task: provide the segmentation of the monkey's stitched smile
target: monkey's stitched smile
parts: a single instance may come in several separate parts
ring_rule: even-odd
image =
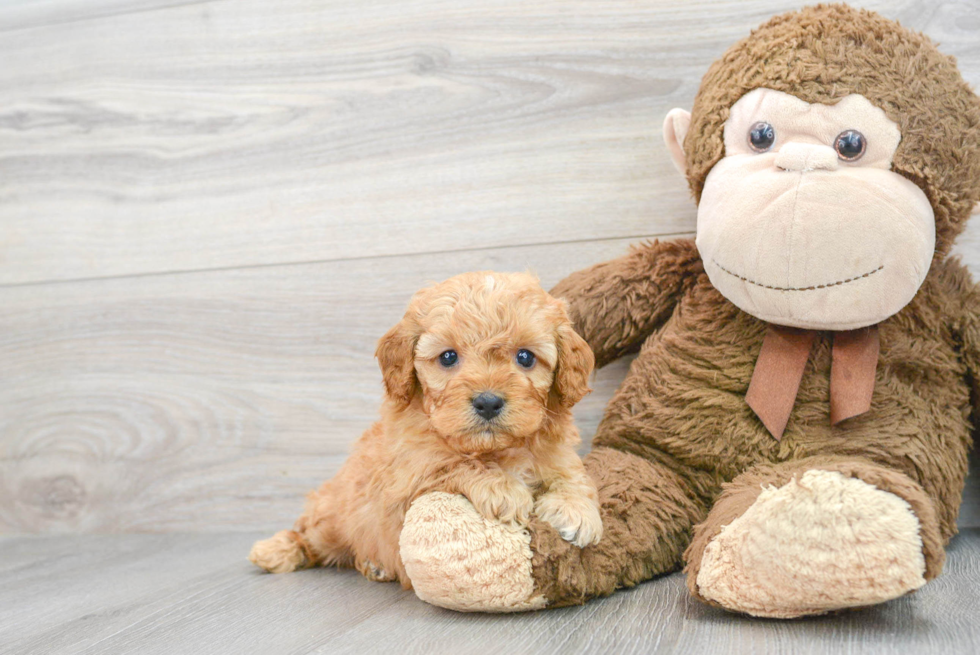
[[[834,282],[804,287],[780,287],[757,282],[727,269],[714,259],[711,260],[718,268],[724,272],[750,284],[771,290],[786,291],[808,291],[828,288],[842,285],[869,277],[884,269],[884,265],[861,275]]]

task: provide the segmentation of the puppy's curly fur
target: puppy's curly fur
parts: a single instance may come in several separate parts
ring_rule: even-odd
[[[278,573],[316,565],[354,567],[371,580],[398,580],[408,589],[411,585],[399,555],[398,542],[405,514],[414,499],[432,490],[464,494],[484,517],[525,525],[532,512],[556,527],[565,539],[581,547],[599,542],[602,530],[596,491],[574,449],[580,441],[570,408],[586,394],[595,359],[588,345],[573,330],[563,303],[546,294],[532,275],[483,272],[462,274],[415,294],[403,319],[380,340],[377,352],[386,391],[380,418],[356,443],[351,456],[335,477],[309,496],[306,508],[293,529],[254,544],[249,559],[261,568]],[[473,400],[488,391],[505,402],[498,415],[485,419],[477,412]],[[529,350],[536,360],[529,368],[516,361],[518,350]],[[449,367],[440,355],[451,350],[457,359]]]

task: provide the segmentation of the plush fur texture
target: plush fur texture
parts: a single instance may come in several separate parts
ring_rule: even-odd
[[[930,270],[912,302],[879,324],[880,350],[870,411],[832,426],[828,409],[832,341],[828,333],[817,334],[782,441],[774,440],[744,400],[768,324],[737,308],[711,285],[693,241],[654,242],[636,247],[625,256],[570,275],[551,292],[569,302],[570,318],[592,348],[599,366],[631,352],[640,351],[599,426],[586,467],[598,487],[605,536],[599,544],[582,549],[569,546],[548,525],[531,520],[532,597],[545,596],[549,607],[582,602],[686,565],[693,595],[733,610],[775,616],[810,614],[884,599],[940,574],[945,545],[954,533],[974,427],[980,420],[980,292],[961,263],[945,256],[980,194],[980,101],[960,78],[952,59],[939,53],[928,40],[874,14],[837,5],[811,8],[777,17],[729,50],[707,73],[698,94],[684,145],[690,186],[699,198],[706,174],[724,154],[723,129],[731,105],[755,87],[774,88],[809,102],[830,104],[852,93],[862,94],[899,126],[903,134],[891,168],[920,187],[934,208],[938,248]],[[720,537],[725,525],[742,525],[742,535],[756,532],[747,527],[762,521],[775,527],[795,525],[794,510],[811,480],[837,480],[838,496],[869,500],[893,516],[895,531],[881,530],[874,517],[857,511],[836,515],[826,506],[809,508],[829,526],[826,544],[855,544],[837,538],[848,531],[870,537],[860,545],[882,567],[889,544],[903,543],[902,572],[886,590],[857,599],[850,578],[817,570],[776,595],[721,593],[719,570],[742,559],[738,540]],[[463,574],[441,584],[467,590],[470,609],[479,595]],[[460,555],[473,538],[465,535],[446,545],[448,553]],[[668,121],[664,132],[684,131],[684,122]],[[785,490],[786,502],[773,502],[769,489]],[[793,542],[800,563],[808,558],[802,543]],[[759,572],[743,570],[737,575],[758,580]],[[699,579],[708,584],[710,599],[701,594]]]
[[[850,94],[863,95],[899,125],[902,137],[891,168],[924,189],[937,217],[937,260],[945,256],[980,195],[980,146],[975,137],[980,125],[980,103],[957,69],[955,59],[939,52],[928,37],[905,29],[878,14],[841,5],[822,5],[775,17],[728,50],[704,75],[694,104],[688,138],[684,144],[688,165],[688,182],[698,201],[708,172],[724,155],[724,125],[733,104],[746,93],[760,87],[782,91],[810,103],[832,104]]]
[[[719,500],[724,484],[761,465],[766,473],[750,483],[756,494],[763,483],[784,485],[788,480],[780,471],[837,470],[846,465],[850,476],[862,478],[861,465],[876,464],[896,479],[889,484],[879,477],[871,481],[917,507],[927,549],[927,579],[937,574],[942,562],[941,546],[954,534],[970,444],[970,390],[966,382],[975,378],[976,360],[964,358],[963,321],[973,324],[977,292],[960,263],[948,260],[937,266],[909,307],[880,325],[882,348],[871,412],[832,427],[827,412],[831,360],[829,336],[819,337],[810,356],[790,422],[781,441],[774,441],[748,407],[744,398],[767,325],[737,309],[710,285],[696,258],[693,242],[652,243],[619,260],[571,276],[553,291],[572,300],[573,317],[602,362],[612,353],[644,346],[621,387],[611,401],[593,443],[600,448],[586,459],[588,469],[597,479],[607,535],[631,532],[633,517],[606,504],[602,496],[605,474],[599,465],[612,449],[631,453],[671,472],[677,486],[656,485],[657,497],[646,500],[652,515],[676,504],[676,498],[689,498],[695,507],[712,508],[711,514],[683,518],[681,525],[709,520],[685,535],[685,540],[708,534],[733,517]],[[671,316],[647,338],[625,336],[622,327],[641,323],[648,315],[641,303],[637,315],[629,311],[639,288],[609,289],[652,269],[653,260],[661,270],[677,270],[676,264],[687,262],[687,272],[657,279],[657,295],[672,296],[671,289],[683,292]],[[583,570],[585,596],[605,593],[636,582],[635,563],[627,553],[635,549],[648,557],[654,543],[626,543],[619,555],[620,578],[600,586],[595,581],[608,579],[604,571]],[[606,323],[599,309],[617,295],[631,319]],[[681,548],[649,568],[661,572],[681,566]],[[553,588],[552,562],[535,570],[541,588]],[[626,483],[621,475],[616,482],[631,489],[649,488],[649,477]],[[539,548],[534,561],[548,562],[550,556]],[[689,552],[689,563],[699,558]],[[689,570],[696,578],[697,564]]]
[[[820,330],[851,330],[876,324],[904,307],[920,288],[933,260],[936,241],[936,220],[928,198],[920,188],[890,168],[901,136],[897,125],[863,97],[851,94],[832,106],[811,104],[779,91],[756,89],[735,103],[725,124],[725,155],[710,172],[699,201],[696,243],[710,281],[726,298],[751,315],[779,325]],[[861,132],[866,147],[854,162],[841,161],[833,146],[839,133],[849,129]],[[746,137],[759,120],[772,125],[775,141],[767,151],[755,152]]]
[[[538,609],[545,607],[546,599],[541,593],[535,593],[531,570],[530,535],[522,527],[493,521],[477,514],[470,503],[462,496],[439,492],[425,495],[425,502],[414,502],[406,516],[406,526],[400,536],[400,552],[407,573],[415,582],[419,597],[428,603],[462,611],[506,611]],[[473,580],[477,584],[458,587],[453,583],[458,579]]]
[[[580,441],[570,409],[586,393],[593,362],[591,351],[571,327],[564,305],[544,292],[531,275],[483,273],[464,274],[415,294],[403,320],[380,340],[377,351],[387,393],[380,420],[361,437],[338,475],[309,496],[306,509],[292,531],[284,531],[254,545],[249,559],[266,570],[279,573],[315,565],[353,566],[371,580],[398,580],[407,588],[411,582],[399,552],[399,538],[407,509],[417,496],[434,490],[465,495],[481,515],[507,524],[526,525],[532,512],[569,540],[583,546],[597,542],[602,534],[595,491],[574,448]],[[474,398],[489,391],[505,401],[499,415],[483,419],[474,408]],[[530,350],[537,358],[531,367],[520,366],[515,357],[520,349]],[[440,355],[452,349],[457,359],[449,367],[440,362]]]
[[[683,556],[687,562],[688,586],[692,593],[702,599],[697,582],[706,549],[723,530],[752,508],[765,490],[771,488],[796,488],[809,473],[832,474],[841,478],[860,481],[884,493],[911,510],[918,522],[916,535],[924,564],[923,575],[931,580],[941,572],[945,558],[944,543],[932,499],[920,486],[902,473],[857,458],[829,456],[808,458],[776,464],[760,464],[739,475],[736,479],[723,485],[723,491],[714,504],[709,517],[699,527],[696,535]],[[831,501],[827,522],[835,520],[852,532],[875,534],[873,529],[866,529],[862,524],[867,519],[860,515],[842,515],[839,510],[842,504],[839,498]],[[774,512],[767,512],[767,519],[777,524],[782,520],[789,522],[797,521],[793,510],[784,517],[776,516]]]
[[[755,616],[789,618],[832,609],[870,605],[897,597],[924,585],[925,564],[919,523],[913,509],[899,497],[860,480],[835,471],[809,470],[779,488],[770,485],[761,489],[755,501],[709,542],[702,556],[695,586],[699,596],[721,606],[738,607]]]

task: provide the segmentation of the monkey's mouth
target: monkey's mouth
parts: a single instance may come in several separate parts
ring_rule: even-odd
[[[884,265],[860,275],[832,282],[804,287],[782,287],[761,283],[741,275],[730,270],[721,265],[716,259],[711,260],[719,269],[728,274],[752,285],[767,289],[779,291],[810,291],[829,288],[839,286],[867,278],[883,270]]]

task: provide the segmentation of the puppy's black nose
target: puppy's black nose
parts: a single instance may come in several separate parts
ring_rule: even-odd
[[[472,404],[477,414],[486,420],[490,420],[499,414],[505,403],[503,398],[487,391],[478,395],[472,399]]]

